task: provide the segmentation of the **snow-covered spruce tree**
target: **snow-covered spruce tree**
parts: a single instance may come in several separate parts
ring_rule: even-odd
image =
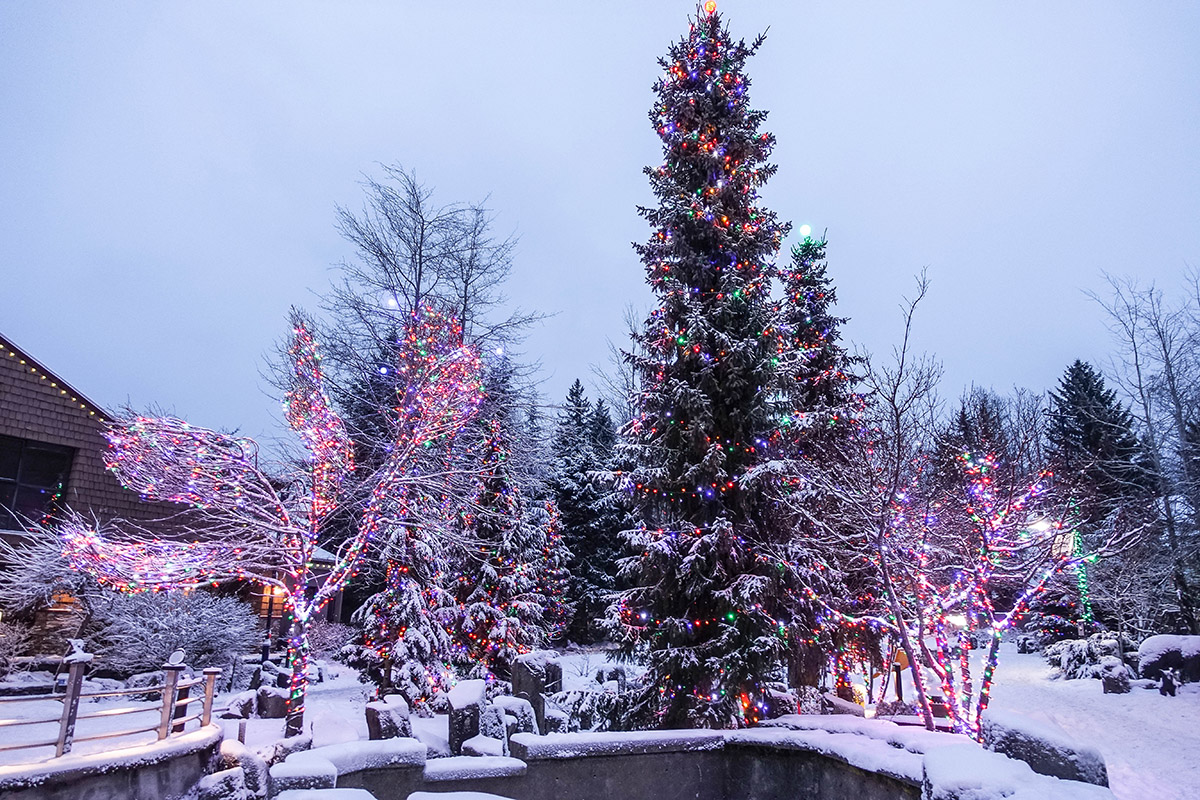
[[[552,481],[562,537],[572,556],[569,569],[570,574],[567,596],[574,607],[574,614],[566,635],[570,640],[583,643],[594,643],[601,635],[596,622],[608,604],[607,594],[612,588],[611,573],[614,567],[610,543],[606,549],[604,539],[614,533],[604,526],[611,516],[601,513],[600,505],[604,492],[597,482],[595,473],[603,466],[596,444],[612,446],[612,442],[596,441],[592,425],[604,423],[592,419],[593,408],[585,395],[582,383],[577,379],[570,388],[558,416],[553,443],[555,469]],[[608,564],[598,564],[596,558],[607,558]],[[611,418],[607,430],[612,433]]]
[[[453,496],[465,478],[476,479],[475,467],[460,451],[458,430],[431,443],[410,470],[428,478],[427,483],[378,501],[386,505],[374,562],[383,570],[384,584],[378,592],[370,596],[355,616],[363,626],[362,647],[350,647],[343,653],[349,662],[366,670],[382,691],[398,691],[419,714],[435,692],[448,686],[454,676],[450,663],[453,646],[442,619],[454,602],[442,586],[447,559],[447,545],[454,536],[455,514],[460,504]],[[421,386],[412,380],[434,364],[446,338],[460,344],[463,338],[462,323],[445,319],[429,308],[405,325],[388,372],[393,373],[390,407],[372,412],[394,435],[402,435],[422,420]]]
[[[1151,485],[1146,456],[1133,430],[1132,416],[1118,399],[1115,391],[1107,388],[1102,375],[1086,362],[1077,360],[1067,368],[1056,390],[1050,392],[1050,406],[1046,435],[1048,460],[1060,489],[1070,497],[1070,525],[1075,529],[1075,549],[1089,551],[1103,535],[1107,523],[1118,512],[1152,508]],[[1061,581],[1061,591],[1051,592],[1037,604],[1026,625],[1043,620],[1043,629],[1057,617],[1072,627],[1069,636],[1084,635],[1094,616],[1089,587],[1089,572],[1100,572],[1102,586],[1128,584],[1129,578],[1118,574],[1141,562],[1135,552],[1092,565],[1085,561],[1076,566],[1072,581]],[[1101,609],[1101,615],[1120,628],[1124,614],[1117,608]],[[1142,548],[1154,546],[1149,539]]]
[[[778,489],[782,502],[771,506],[772,522],[792,532],[781,560],[788,565],[791,580],[788,649],[789,682],[794,686],[816,686],[829,652],[847,652],[852,647],[863,653],[874,645],[860,640],[857,629],[846,631],[809,598],[810,591],[818,594],[826,604],[846,613],[861,613],[872,606],[877,590],[867,537],[859,525],[838,524],[848,516],[839,507],[846,502],[842,494],[822,488],[814,474],[841,462],[850,440],[858,434],[863,401],[854,393],[856,361],[840,342],[840,330],[847,320],[835,315],[836,290],[826,268],[824,239],[806,238],[791,250],[791,263],[778,271],[783,293],[778,309],[779,358],[776,395],[780,427],[774,449],[784,467]]]
[[[460,555],[456,578],[448,587],[458,602],[454,614],[445,622],[456,643],[455,657],[461,670],[469,675],[507,678],[515,658],[546,643],[547,634],[544,564],[550,515],[530,502],[526,489],[527,475],[520,474],[513,456],[514,447],[529,447],[520,434],[528,429],[519,417],[518,393],[513,388],[513,366],[503,358],[491,366],[485,381],[486,401],[476,428],[481,440],[473,457],[478,459],[476,492],[459,519],[466,548]]]
[[[782,572],[775,560],[763,557],[769,537],[782,535],[764,523],[764,492],[746,477],[767,458],[767,441],[778,426],[773,401],[777,349],[771,289],[774,256],[787,229],[757,203],[757,191],[776,170],[767,160],[775,138],[760,130],[766,112],[750,109],[745,64],[761,42],[733,41],[711,3],[660,62],[666,74],[655,84],[656,101],[649,114],[664,145],[664,164],[645,170],[660,204],[640,211],[654,229],[648,242],[637,247],[658,302],[635,341],[646,355],[633,357],[643,385],[637,417],[626,427],[635,467],[628,477],[640,523],[628,539],[636,554],[622,566],[629,584],[616,609],[624,653],[645,652],[648,683],[632,711],[642,724],[670,727],[731,727],[758,718],[768,677],[777,670],[784,648]]]

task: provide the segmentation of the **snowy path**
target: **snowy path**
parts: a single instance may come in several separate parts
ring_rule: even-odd
[[[997,672],[997,683],[992,692],[993,707],[1049,718],[1079,740],[1096,746],[1105,756],[1112,791],[1121,800],[1194,800],[1200,796],[1200,685],[1185,686],[1178,697],[1163,697],[1156,691],[1136,688],[1128,695],[1103,695],[1098,680],[1051,681],[1048,677],[1050,669],[1040,656],[1016,654],[1014,646],[1006,642]]]

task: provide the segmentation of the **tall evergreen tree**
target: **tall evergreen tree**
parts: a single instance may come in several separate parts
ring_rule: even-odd
[[[640,525],[629,537],[636,554],[623,567],[630,585],[618,609],[625,653],[646,652],[649,683],[634,711],[647,725],[721,727],[743,724],[759,716],[768,677],[777,669],[783,650],[780,569],[764,552],[772,531],[763,522],[763,494],[749,474],[768,457],[767,444],[778,423],[772,400],[778,344],[770,292],[776,254],[787,228],[758,203],[757,191],[776,170],[767,160],[775,137],[760,130],[766,113],[750,108],[745,63],[760,45],[732,39],[711,2],[698,12],[688,34],[669,48],[650,115],[664,148],[664,164],[646,170],[659,205],[639,211],[654,229],[648,243],[636,246],[658,304],[635,339],[640,355],[630,356],[641,377],[640,413],[627,428],[636,466],[629,477]]]
[[[528,416],[523,417],[511,363],[503,358],[491,367],[485,380],[486,398],[478,426],[480,441],[472,456],[481,462],[476,493],[461,517],[461,537],[467,544],[450,589],[459,605],[448,626],[457,644],[460,670],[469,674],[507,677],[516,657],[545,644],[556,619],[548,619],[546,588],[557,588],[556,572],[564,560],[562,554],[547,552],[558,545],[552,530],[552,510],[532,497],[537,491],[513,451],[527,448]],[[551,617],[558,615],[557,607],[551,609]]]
[[[1140,445],[1134,432],[1131,414],[1118,400],[1115,390],[1106,388],[1103,378],[1090,364],[1077,359],[1065,372],[1056,391],[1050,392],[1051,404],[1047,434],[1049,459],[1062,481],[1066,482],[1087,501],[1080,512],[1085,523],[1094,525],[1112,510],[1114,503],[1142,494],[1148,487]]]
[[[1129,411],[1121,404],[1115,391],[1107,388],[1101,374],[1087,363],[1077,359],[1065,372],[1056,390],[1050,392],[1050,410],[1046,436],[1049,462],[1054,471],[1059,488],[1070,497],[1076,549],[1085,550],[1099,537],[1108,519],[1123,508],[1130,509],[1148,497],[1151,484]],[[1085,562],[1076,569],[1074,587],[1064,580],[1050,589],[1031,615],[1031,624],[1058,637],[1078,634],[1071,629],[1092,621],[1093,610],[1089,593],[1089,567]],[[1120,572],[1130,560],[1118,558],[1094,567],[1104,573]]]
[[[840,328],[847,320],[832,313],[837,293],[826,268],[824,239],[806,238],[791,250],[791,263],[779,271],[784,295],[778,305],[779,346],[776,396],[780,426],[775,451],[791,465],[780,487],[785,501],[770,507],[773,523],[792,532],[786,551],[792,582],[789,631],[789,682],[794,686],[816,686],[830,651],[847,652],[847,632],[838,630],[837,623],[825,624],[822,606],[811,601],[810,592],[818,593],[824,604],[848,613],[865,611],[876,593],[867,540],[859,526],[838,525],[835,521],[845,518],[838,506],[844,500],[831,492],[814,490],[813,471],[832,469],[856,432],[861,402],[854,392],[856,359],[849,355],[840,341]],[[839,682],[839,689],[849,689],[849,682]],[[871,645],[856,642],[865,653]]]
[[[619,499],[600,477],[601,472],[613,469],[616,433],[607,405],[601,399],[593,407],[585,395],[582,383],[576,380],[570,388],[559,415],[553,445],[556,461],[554,484],[562,534],[570,554],[568,600],[573,608],[573,617],[566,634],[571,641],[593,644],[603,636],[602,620],[615,586],[616,562],[621,553],[620,531],[628,527]]]

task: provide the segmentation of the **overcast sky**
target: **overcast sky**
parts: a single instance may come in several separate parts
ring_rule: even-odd
[[[649,234],[634,206],[652,201],[641,167],[661,161],[657,139],[646,118],[659,55],[688,28],[689,0],[489,2],[160,3],[24,2],[0,1],[0,331],[86,395],[107,407],[156,403],[199,424],[270,436],[280,415],[258,375],[292,304],[311,307],[350,248],[334,231],[335,204],[359,205],[361,177],[382,162],[412,166],[445,202],[489,198],[502,231],[521,235],[509,295],[526,308],[558,313],[528,336],[527,356],[543,361],[544,390],[553,400],[606,355],[605,338],[620,336],[622,306],[651,303],[642,268],[629,244]],[[894,2],[721,0],[733,33],[748,38],[771,26],[766,44],[750,64],[753,105],[769,110],[779,172],[763,196],[781,218],[828,232],[830,265],[850,339],[878,352],[899,334],[898,302],[925,265],[934,285],[918,322],[918,344],[943,358],[951,397],[969,383],[1044,389],[1077,357],[1103,362],[1109,346],[1099,313],[1083,291],[1102,288],[1101,271],[1132,274],[1173,287],[1187,265],[1200,266],[1200,2],[1176,2]]]

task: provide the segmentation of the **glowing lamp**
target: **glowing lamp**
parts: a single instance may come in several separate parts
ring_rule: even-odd
[[[706,13],[710,15],[714,13],[716,9],[717,4],[715,0],[708,0],[704,4],[704,9]]]
[[[799,231],[802,236],[808,238],[811,234],[811,226],[805,224],[800,227]]]

